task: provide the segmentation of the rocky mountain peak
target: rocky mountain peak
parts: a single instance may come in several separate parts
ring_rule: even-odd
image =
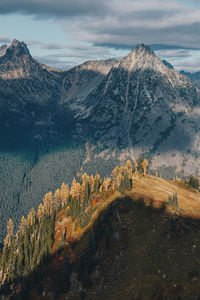
[[[12,43],[10,47],[9,46],[6,52],[7,53],[13,56],[22,56],[26,55],[31,56],[26,44],[23,42],[21,42],[15,39]]]
[[[119,64],[115,67],[122,69],[123,69],[129,72],[144,71],[148,70],[151,71],[159,73],[164,75],[171,76],[170,70],[156,55],[150,48],[150,47],[143,44],[140,44],[126,56],[120,60]]]
[[[25,58],[29,58],[30,59],[32,58],[26,44],[23,42],[19,42],[19,41],[15,39],[10,46],[4,45],[0,48],[0,64],[4,64],[8,62],[10,64],[19,65],[22,60],[23,62]]]
[[[3,56],[5,53],[8,47],[5,43],[4,46],[3,44],[0,48],[0,56]]]
[[[134,71],[142,69],[144,70],[147,69],[159,69],[161,73],[161,71],[162,67],[166,68],[165,67],[163,63],[161,61],[150,48],[150,47],[143,44],[139,45],[126,56],[119,61],[118,67],[129,71]]]
[[[142,44],[138,44],[140,45],[137,45],[135,49],[132,51],[134,51],[138,54],[144,53],[143,54],[147,53],[150,54],[155,55],[154,53],[148,45]]]
[[[0,77],[4,78],[5,79],[17,78],[27,76],[31,73],[33,73],[33,66],[36,65],[35,61],[32,57],[28,49],[26,44],[15,39],[10,46],[4,45],[0,48]],[[29,70],[32,68],[32,71]]]

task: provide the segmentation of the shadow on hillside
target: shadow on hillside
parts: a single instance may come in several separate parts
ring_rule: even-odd
[[[177,217],[169,215],[166,211],[165,205],[158,203],[149,203],[147,206],[142,199],[135,201],[128,197],[116,199],[104,210],[99,215],[92,225],[88,225],[88,229],[84,233],[80,240],[68,239],[68,245],[62,246],[50,257],[44,257],[40,264],[35,270],[25,277],[17,278],[12,285],[9,281],[1,287],[0,294],[8,297],[3,299],[61,299],[61,297],[69,292],[69,299],[87,299],[88,293],[98,287],[99,300],[104,287],[103,283],[107,275],[105,262],[112,264],[116,256],[121,257],[125,257],[129,248],[135,251],[135,261],[132,261],[132,266],[127,262],[126,268],[134,268],[134,276],[139,279],[141,270],[144,272],[144,283],[146,270],[150,266],[142,261],[140,264],[140,271],[138,271],[136,262],[144,255],[146,258],[146,254],[140,246],[142,235],[143,237],[143,244],[148,243],[146,245],[149,258],[153,263],[151,273],[158,269],[161,262],[164,265],[161,259],[166,256],[168,249],[177,249],[178,253],[178,258],[174,257],[175,261],[168,261],[164,267],[169,269],[169,273],[180,272],[175,262],[181,257],[181,262],[187,266],[187,262],[183,254],[183,250],[186,250],[197,236],[200,229],[200,220],[196,220],[189,218]],[[187,279],[189,284],[193,278],[200,277],[198,270],[200,265],[192,262],[198,254],[195,253],[190,262],[190,266],[191,270],[187,270],[187,276],[192,277]],[[155,299],[161,291],[153,291],[152,297],[147,299]],[[120,275],[121,280],[118,284],[124,280],[125,282],[129,280],[127,276]],[[150,288],[155,289],[154,284],[160,285],[159,279],[158,282],[152,282]],[[134,247],[131,243],[132,235],[134,235]],[[133,288],[133,296],[138,293]],[[154,261],[154,254],[159,257]],[[131,299],[127,297],[125,292],[124,299]],[[181,289],[180,294],[184,291]],[[167,289],[167,293],[171,293]]]

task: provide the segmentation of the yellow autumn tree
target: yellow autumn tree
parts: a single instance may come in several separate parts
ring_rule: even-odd
[[[41,202],[38,207],[37,213],[37,217],[39,221],[40,224],[41,220],[41,219],[44,214],[45,209],[44,208],[44,204],[43,206]]]
[[[109,191],[108,190],[111,186],[111,178],[108,177],[104,179],[103,186],[105,191]]]
[[[119,186],[120,182],[120,168],[118,165],[112,172],[112,177],[113,181],[112,179],[113,188],[115,188]]]
[[[84,173],[81,178],[83,184],[84,183],[87,181],[89,182],[90,178],[87,174],[88,173]]]
[[[75,186],[75,188],[74,197],[80,201],[78,202],[80,202],[82,191],[81,186],[79,182],[77,182]]]
[[[11,218],[10,218],[7,224],[7,234],[4,241],[4,244],[10,246],[11,242],[13,236],[14,224]]]
[[[22,216],[19,227],[19,233],[23,235],[24,235],[27,224],[27,221],[24,216]]]
[[[35,224],[36,213],[34,208],[32,208],[29,213],[27,219],[27,224],[33,226],[31,225]]]
[[[129,176],[129,178],[132,178],[133,167],[131,162],[132,161],[128,160],[127,159],[126,166]]]
[[[69,191],[69,187],[68,184],[62,183],[61,190],[60,189],[61,203],[63,208],[65,205],[66,205],[69,198],[69,193],[70,195]]]
[[[142,165],[144,171],[144,175],[148,174],[147,173],[148,163],[147,159],[144,159],[144,160],[141,165]]]
[[[57,189],[54,194],[54,205],[56,209],[56,210],[60,207],[62,199],[61,197],[61,193],[59,189]]]
[[[45,195],[43,199],[44,206],[44,210],[46,215],[51,216],[53,208],[53,196],[51,191],[46,194]]]

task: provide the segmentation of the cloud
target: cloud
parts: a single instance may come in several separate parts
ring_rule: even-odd
[[[94,59],[102,55],[102,58],[106,57],[111,53],[116,53],[116,50],[127,51],[133,48],[138,44],[143,43],[151,45],[152,49],[158,51],[164,50],[168,52],[162,54],[164,57],[176,60],[186,59],[190,59],[190,55],[189,50],[196,49],[200,49],[200,41],[199,37],[200,29],[200,0],[169,0],[165,1],[155,0],[103,0],[99,1],[91,0],[23,0],[0,0],[0,14],[7,14],[18,13],[32,16],[37,20],[45,19],[49,18],[60,24],[67,36],[77,44],[82,45],[73,47],[55,43],[37,43],[37,41],[29,41],[30,45],[36,45],[43,49],[52,50],[64,50],[63,55],[71,55],[72,59],[89,59],[89,56]],[[85,44],[91,46],[81,46]],[[174,52],[171,50],[181,50]]]
[[[176,65],[176,69],[179,71],[184,70],[184,71],[193,72],[199,72],[200,70],[200,60],[198,59],[193,59],[195,60],[187,61],[177,61]]]
[[[46,55],[48,56],[43,56],[37,57],[39,56],[34,56],[35,59],[41,63],[52,67],[56,69],[67,70],[77,65],[77,62],[75,61],[64,59],[66,60],[59,60],[61,59],[57,56]]]
[[[159,57],[172,58],[188,58],[192,56],[190,51],[189,50],[181,49],[177,50],[173,49],[174,50],[162,50],[156,51],[156,53]]]
[[[8,37],[4,35],[1,35],[0,33],[0,43],[10,43],[11,41],[12,40]]]
[[[164,1],[156,0],[118,0],[103,0],[99,1],[89,0],[56,0],[0,0],[0,14],[19,13],[26,15],[31,15],[39,19],[55,18],[57,22],[61,24],[67,35],[73,40],[87,42],[100,46],[113,47],[119,49],[128,49],[134,45],[141,43],[200,48],[199,31],[200,33],[200,4],[200,0],[192,3],[196,3],[195,7],[190,3],[193,1],[171,0]],[[53,44],[42,46],[47,49],[60,49],[59,45]]]
[[[62,49],[66,47],[64,46],[63,46],[57,43],[43,43],[42,46],[43,49],[54,50]]]
[[[57,18],[69,16],[91,15],[100,15],[107,10],[106,7],[107,7],[106,0],[101,0],[100,2],[96,1],[88,0],[64,0],[66,1],[60,0],[17,0],[19,1],[13,0],[0,0],[0,10],[1,14],[19,13],[23,14],[34,15],[39,17],[48,18],[53,18],[51,17]]]

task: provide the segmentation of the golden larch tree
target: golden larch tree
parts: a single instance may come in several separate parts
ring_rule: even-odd
[[[133,170],[132,162],[129,160],[127,160],[126,165],[127,170],[129,175],[129,178],[132,178],[132,174]]]
[[[22,216],[19,227],[19,233],[23,235],[24,235],[27,224],[27,221],[24,216]]]
[[[13,236],[14,224],[11,218],[10,218],[7,224],[7,234],[4,241],[4,244],[10,246],[11,242]]]
[[[49,216],[51,216],[53,208],[53,195],[51,191],[46,194],[45,195],[43,199],[45,213]]]
[[[148,163],[147,159],[144,159],[143,163],[142,161],[142,166],[144,170],[144,175],[148,174],[147,173]]]
[[[60,194],[61,192],[61,203],[63,208],[65,205],[66,205],[69,198],[69,193],[70,195],[69,188],[68,184],[64,184],[64,182],[61,187]]]
[[[72,182],[70,193],[73,198],[75,197],[76,191],[76,179],[74,178]]]

